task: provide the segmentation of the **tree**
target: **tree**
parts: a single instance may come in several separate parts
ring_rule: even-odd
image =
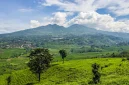
[[[63,60],[63,64],[64,63],[64,59],[67,55],[66,51],[64,50],[60,50],[59,52]]]
[[[40,74],[50,66],[50,62],[51,62],[53,58],[51,54],[50,54],[48,49],[41,48],[43,49],[39,48],[37,49],[36,49],[32,51],[31,52],[29,56],[27,56],[31,59],[30,60],[28,64],[29,67],[31,71],[35,73],[36,74],[38,74],[38,79],[40,82]]]
[[[98,70],[99,70],[99,65],[95,63],[96,64],[92,64],[92,69],[93,67],[92,71],[93,75],[93,82],[96,84],[100,82],[100,79],[101,75]]]

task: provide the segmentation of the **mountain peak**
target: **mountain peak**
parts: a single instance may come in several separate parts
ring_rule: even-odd
[[[78,24],[74,24],[70,26],[68,27],[85,27],[85,26]]]
[[[57,28],[63,28],[65,27],[55,24],[49,24],[44,27],[46,27]]]
[[[60,26],[56,24],[47,24],[49,25],[45,25],[48,26]]]

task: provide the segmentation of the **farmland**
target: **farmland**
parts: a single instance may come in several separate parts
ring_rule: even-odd
[[[65,60],[65,62],[66,63],[62,64],[62,60],[58,52],[59,50],[59,48],[50,48],[50,53],[54,55],[54,58],[51,64],[51,67],[45,71],[41,74],[41,82],[38,82],[37,79],[36,75],[31,72],[27,66],[29,59],[27,56],[29,53],[24,54],[16,57],[11,57],[11,56],[4,58],[6,59],[1,58],[0,61],[0,80],[1,84],[0,85],[6,85],[7,83],[7,79],[10,75],[11,77],[11,85],[23,85],[27,84],[32,83],[35,85],[58,85],[87,85],[92,79],[93,74],[92,73],[92,64],[96,63],[100,65],[100,69],[99,70],[101,74],[101,82],[98,84],[103,85],[108,85],[125,84],[129,82],[128,80],[129,70],[128,71],[129,61],[125,58],[121,58],[115,57],[117,58],[104,57],[108,52],[109,54],[108,55],[112,54],[113,53],[118,54],[119,52],[117,51],[121,48],[124,50],[128,50],[128,48],[127,46],[115,47],[110,47],[106,48],[101,52],[96,52],[76,53],[72,53],[70,50],[71,47],[76,49],[79,47],[75,46],[62,46],[61,49],[66,49],[68,53],[68,55]],[[3,52],[2,56],[6,56],[8,51],[10,52],[10,55],[15,54],[13,53],[19,51],[19,54],[21,54],[25,52],[25,49],[22,49],[19,48],[15,49],[4,49]]]
[[[56,62],[52,63],[51,67],[43,73],[42,72],[41,78],[41,82],[38,82],[37,79],[36,75],[32,74],[28,69],[29,68],[23,69],[25,70],[14,71],[10,74],[8,74],[8,76],[10,75],[11,77],[11,85],[24,85],[28,83],[32,83],[35,85],[70,85],[88,85],[89,82],[92,81],[92,69],[91,65],[94,63],[98,63],[101,67],[99,70],[101,74],[101,82],[97,85],[120,85],[118,84],[122,85],[126,85],[129,81],[129,72],[128,65],[129,67],[129,62],[128,60],[122,61],[122,59],[120,58],[97,58],[93,59],[85,59],[75,60],[65,61],[65,62],[63,65],[62,62]],[[6,74],[0,76],[0,80],[2,84],[0,85],[5,85],[7,84],[6,77],[7,79],[7,75]]]

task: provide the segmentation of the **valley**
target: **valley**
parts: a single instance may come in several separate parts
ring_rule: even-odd
[[[120,32],[120,34],[110,32],[104,32],[79,25],[74,25],[68,28],[58,28],[61,26],[55,25],[49,25],[45,27],[40,27],[28,30],[21,31],[8,34],[0,35],[0,85],[8,85],[6,84],[13,85],[93,85],[92,80],[93,75],[92,70],[92,64],[96,63],[100,66],[99,71],[101,75],[100,81],[97,85],[123,85],[128,83],[129,69],[128,71],[129,59],[129,44],[128,37],[127,39],[128,34],[124,34],[122,37]],[[28,66],[27,65],[30,60],[27,56],[35,49],[37,49],[38,48],[47,48],[52,56],[53,54],[53,59],[50,66],[46,71],[45,69],[41,75],[41,80],[39,83],[36,75],[30,71]],[[67,56],[64,60],[64,64],[62,63],[62,59],[59,53],[59,52],[62,49],[66,50],[67,54]],[[65,30],[63,29],[67,30],[66,34],[59,29]],[[36,31],[38,31],[37,33],[36,35]],[[39,33],[39,31],[41,32],[43,33]],[[85,33],[82,32],[85,31]],[[52,32],[50,33],[47,32]]]

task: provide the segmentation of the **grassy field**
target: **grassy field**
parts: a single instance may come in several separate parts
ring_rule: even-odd
[[[14,58],[4,59],[0,59],[0,75],[5,74],[12,73],[10,72],[14,71],[27,68],[26,62],[27,63],[28,62],[28,58],[20,57],[18,58]]]
[[[25,50],[24,49],[16,48],[11,48],[7,49],[0,49],[0,58],[5,58],[3,59],[8,58],[9,58],[14,55],[18,55],[26,53],[25,52]]]
[[[41,78],[41,82],[38,82],[36,75],[32,74],[29,70],[30,69],[21,70],[12,72],[11,77],[11,85],[25,85],[29,83],[33,83],[35,85],[88,85],[88,82],[92,81],[92,77],[93,77],[92,73],[92,69],[91,65],[94,63],[96,63],[100,65],[101,66],[99,70],[101,74],[101,82],[97,85],[128,85],[129,83],[129,62],[128,60],[124,61],[123,62],[121,58],[97,58],[93,59],[89,59],[75,60],[65,61],[65,62],[63,65],[62,62],[56,62],[52,63],[51,67],[43,73],[42,74]],[[7,79],[7,75],[1,75],[0,78],[0,85],[5,85],[7,84],[6,77]]]
[[[11,77],[11,85],[33,85],[30,83],[33,83],[35,85],[88,85],[88,81],[89,83],[91,81],[93,76],[92,73],[92,69],[91,65],[94,63],[96,63],[100,64],[101,68],[99,70],[101,74],[101,83],[100,81],[99,85],[129,85],[129,62],[128,60],[124,61],[122,61],[122,58],[100,58],[100,56],[105,55],[108,53],[111,54],[114,52],[114,53],[118,53],[118,50],[122,48],[123,50],[127,50],[129,48],[124,46],[122,47],[110,47],[105,49],[101,52],[97,52],[77,53],[72,53],[70,52],[70,48],[79,48],[76,46],[69,46],[69,45],[64,47],[58,48],[49,48],[51,54],[54,54],[54,59],[50,68],[42,74],[41,78],[41,82],[38,82],[37,79],[36,75],[32,74],[29,70],[26,64],[29,60],[26,56],[29,54],[25,54],[24,55],[25,51],[26,50],[17,48],[7,49],[0,49],[0,85],[7,85],[7,79],[10,75]],[[65,60],[65,62],[66,63],[62,64],[62,60],[58,52],[61,49],[66,49],[68,53],[68,55]],[[21,54],[24,54],[22,55],[15,57],[10,57],[16,53]],[[97,57],[99,58],[94,58]]]

